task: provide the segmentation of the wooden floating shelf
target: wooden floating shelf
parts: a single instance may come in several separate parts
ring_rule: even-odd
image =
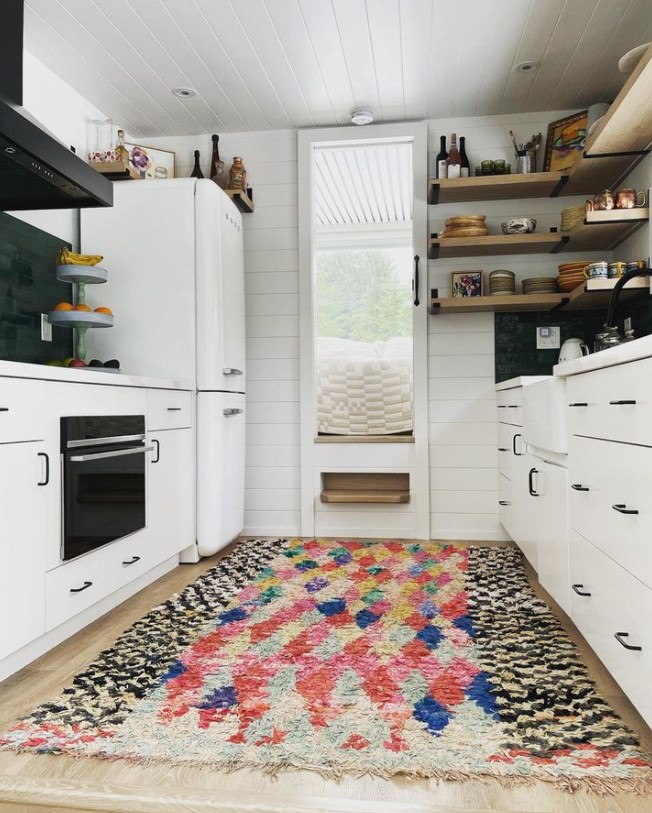
[[[230,197],[241,212],[246,213],[254,213],[254,203],[243,190],[235,189],[226,189],[225,192]]]
[[[565,237],[559,233],[543,233],[539,234],[503,235],[492,235],[477,237],[441,238],[431,239],[429,246],[429,259],[521,254],[544,253],[560,250],[561,244],[565,241]]]
[[[376,472],[366,473],[344,472],[323,472],[322,477],[322,490],[320,494],[321,503],[371,503],[402,504],[410,502],[409,479],[409,473],[394,473]]]
[[[581,284],[570,293],[488,296],[461,298],[435,298],[430,301],[430,314],[451,313],[503,312],[549,311],[562,309],[567,311],[601,309],[607,309],[617,279],[593,279]],[[644,293],[650,293],[650,284],[648,278],[632,279],[622,290],[620,300],[622,302]]]
[[[401,504],[408,503],[410,498],[409,491],[396,491],[396,492],[385,490],[356,491],[350,490],[322,490],[320,497],[322,502],[327,503],[372,503]]]
[[[626,239],[643,224],[649,221],[649,208],[635,208],[633,209],[616,209],[605,211],[597,211],[587,212],[584,221],[575,226],[571,231],[562,233],[568,239],[559,250],[566,251],[607,251],[613,249]]]
[[[468,178],[444,179],[430,179],[429,184],[429,195],[428,199],[431,204],[530,198],[555,196],[567,181],[567,174],[560,172],[542,172],[540,173],[488,176],[476,176]]]

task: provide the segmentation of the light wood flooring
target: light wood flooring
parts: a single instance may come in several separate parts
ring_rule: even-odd
[[[628,795],[604,798],[582,792],[574,795],[562,793],[544,783],[506,790],[495,782],[438,783],[434,780],[350,778],[335,782],[308,771],[283,773],[277,780],[247,769],[228,774],[209,769],[162,766],[147,767],[95,759],[75,759],[65,756],[4,753],[0,753],[0,813],[53,813],[57,811],[106,811],[120,813],[427,813],[652,813],[652,800]],[[219,555],[195,565],[182,565],[0,685],[0,729],[4,729],[19,716],[62,690],[72,677],[133,622],[216,563]],[[557,608],[572,638],[578,643],[602,694],[642,738],[644,747],[652,751],[652,734],[564,614]],[[538,593],[556,607],[544,591],[534,582]]]

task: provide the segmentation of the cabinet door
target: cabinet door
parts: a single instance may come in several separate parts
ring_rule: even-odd
[[[524,454],[516,458],[512,486],[513,534],[513,538],[534,569],[537,570],[537,527],[542,510],[540,497],[537,490],[537,478],[539,474],[541,461],[528,454]]]
[[[195,476],[194,435],[191,428],[150,433],[149,444],[156,447],[150,456],[148,471],[147,533],[158,563],[195,543]]]
[[[45,632],[45,572],[44,553],[47,545],[57,545],[60,530],[57,522],[56,495],[48,478],[48,468],[56,463],[57,458],[46,458],[48,447],[40,443],[0,444],[0,515],[2,519],[2,531],[0,535],[0,630],[0,659],[16,651]]]
[[[536,491],[540,494],[536,522],[537,566],[539,581],[566,613],[570,613],[568,523],[568,474],[567,469],[544,462],[537,464]]]

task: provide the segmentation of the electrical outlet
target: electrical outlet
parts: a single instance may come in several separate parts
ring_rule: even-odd
[[[557,326],[545,326],[543,327],[537,327],[537,333],[536,346],[537,350],[550,349],[560,349],[560,328]]]
[[[631,331],[632,327],[632,321],[631,317],[629,317],[624,320],[624,326],[623,324],[624,330],[625,332],[630,331]]]
[[[41,341],[52,342],[52,326],[50,322],[47,314],[41,313]]]

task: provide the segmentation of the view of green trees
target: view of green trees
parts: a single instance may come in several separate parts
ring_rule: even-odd
[[[388,253],[381,250],[329,250],[317,252],[316,307],[316,335],[364,341],[386,340],[393,337],[410,337],[412,333],[412,307],[409,283],[404,270],[402,279],[394,261]]]

